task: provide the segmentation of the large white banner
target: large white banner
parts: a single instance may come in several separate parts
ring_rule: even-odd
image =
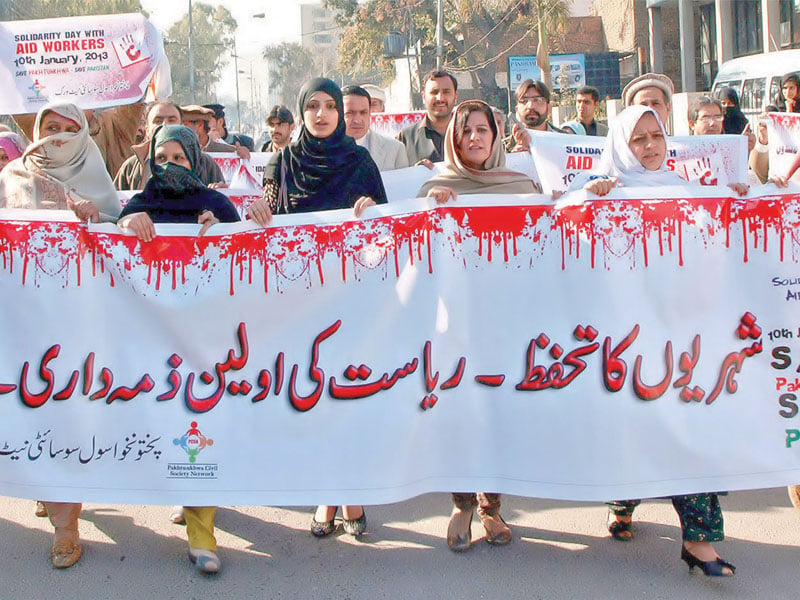
[[[251,504],[383,503],[431,491],[485,490],[576,500],[598,500],[780,485],[800,481],[800,427],[796,377],[800,287],[800,194],[692,198],[693,189],[619,189],[612,198],[558,210],[540,197],[465,196],[443,207],[418,199],[372,208],[358,221],[347,211],[277,217],[267,230],[244,224],[214,226],[204,238],[196,238],[197,226],[158,226],[158,238],[146,245],[108,225],[87,226],[67,221],[67,213],[2,211],[0,229],[0,494],[58,500],[206,505]]]
[[[747,136],[721,135],[679,136],[669,138],[667,166],[685,180],[691,182],[699,181],[704,185],[725,185],[729,183],[744,183],[748,182],[747,147]],[[599,159],[605,144],[605,137],[568,135],[528,130],[531,135],[531,153],[544,193],[550,194],[554,191],[565,191],[578,173],[591,170]]]
[[[127,14],[0,22],[0,97],[0,114],[35,113],[47,102],[56,101],[72,102],[85,109],[129,104],[140,100],[151,86],[152,97],[165,98],[171,94],[170,71],[159,32],[142,14]]]

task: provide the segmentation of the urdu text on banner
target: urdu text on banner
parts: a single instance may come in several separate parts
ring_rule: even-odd
[[[158,238],[147,245],[109,225],[86,226],[69,220],[67,213],[2,211],[0,226],[0,280],[4,309],[0,315],[0,494],[53,500],[207,505],[230,504],[365,504],[393,502],[431,491],[482,490],[577,500],[601,500],[771,486],[800,481],[799,330],[800,196],[795,193],[737,199],[690,187],[669,190],[617,190],[611,198],[558,209],[538,196],[470,196],[440,207],[423,198],[370,208],[362,220],[353,220],[351,211],[281,216],[264,230],[247,223],[215,226],[205,238],[195,238],[199,226],[158,225]],[[317,469],[322,456],[348,469]]]

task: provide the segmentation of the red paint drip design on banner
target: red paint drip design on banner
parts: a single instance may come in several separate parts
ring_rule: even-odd
[[[600,200],[556,210],[550,205],[471,207],[448,205],[412,214],[331,224],[288,226],[222,236],[161,236],[146,244],[129,235],[90,232],[83,224],[71,222],[0,221],[0,272],[18,274],[23,285],[39,285],[47,279],[63,287],[82,284],[85,279],[106,278],[113,287],[121,277],[153,291],[180,290],[195,295],[200,286],[226,275],[229,294],[235,294],[237,286],[263,285],[264,293],[281,292],[290,285],[321,286],[332,280],[359,281],[366,277],[399,277],[408,264],[435,274],[438,253],[449,252],[467,268],[498,263],[533,266],[535,259],[561,259],[561,269],[589,260],[591,268],[646,268],[655,260],[673,255],[679,267],[687,261],[686,249],[714,245],[728,249],[741,247],[740,259],[747,263],[755,253],[776,252],[781,260],[800,262],[800,196],[786,194],[755,199],[705,198],[662,200]],[[338,277],[330,269],[337,263]]]

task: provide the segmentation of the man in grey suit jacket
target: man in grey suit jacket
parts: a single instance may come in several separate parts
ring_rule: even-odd
[[[370,130],[371,118],[371,99],[369,93],[360,86],[347,86],[342,90],[344,106],[344,116],[346,128],[346,134],[354,138],[357,144],[367,149],[380,171],[392,170],[409,166],[404,145],[399,141]]]
[[[427,114],[423,120],[405,128],[397,134],[397,139],[404,144],[410,165],[423,165],[432,170],[434,162],[444,161],[444,136],[451,118],[453,109],[458,100],[457,81],[453,75],[445,71],[436,70],[428,73],[423,80],[423,101],[425,105]]]
[[[596,109],[599,105],[599,92],[595,87],[589,86],[583,86],[576,91],[576,103],[577,119],[583,125],[587,135],[594,136],[606,136],[608,132],[608,127],[602,123],[596,121],[595,116]]]

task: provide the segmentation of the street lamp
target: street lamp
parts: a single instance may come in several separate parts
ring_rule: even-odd
[[[250,63],[250,73],[249,77],[250,85],[250,117],[251,125],[255,131],[254,104],[254,80],[252,68],[252,61],[246,59],[242,59]],[[246,71],[239,70],[237,73],[246,74]]]

